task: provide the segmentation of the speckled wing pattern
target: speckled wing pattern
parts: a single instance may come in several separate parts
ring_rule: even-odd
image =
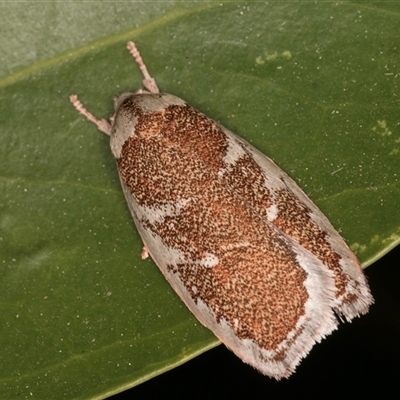
[[[348,320],[367,311],[372,299],[359,263],[326,218],[293,181],[268,158],[246,142],[179,99],[167,94],[133,94],[124,99],[117,112],[110,146],[115,149],[113,139],[122,144],[115,153],[123,189],[138,230],[149,253],[172,286],[196,317],[241,358],[265,374],[278,379],[289,376],[313,345],[337,327],[334,311]],[[118,138],[119,131],[131,132],[130,137]]]
[[[84,107],[76,95],[70,95],[70,101],[78,111],[110,137],[110,146],[116,160],[123,190],[130,210],[145,247],[144,253],[151,256],[173,288],[200,322],[210,329],[220,340],[243,360],[264,374],[279,379],[289,376],[314,344],[336,329],[339,318],[351,321],[354,317],[366,313],[373,300],[359,262],[327,219],[296,184],[271,160],[248,143],[175,96],[160,93],[155,81],[149,74],[134,43],[130,41],[127,46],[143,75],[146,89],[120,95],[115,100],[115,111],[110,124],[106,119],[99,120]]]

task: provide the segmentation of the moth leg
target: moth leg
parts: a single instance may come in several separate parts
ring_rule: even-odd
[[[141,257],[143,260],[148,258],[149,256],[148,248],[144,245],[141,253]]]
[[[78,95],[72,95],[69,97],[70,101],[77,111],[84,116],[91,122],[95,124],[100,131],[110,136],[111,132],[111,127],[110,123],[106,120],[105,119],[101,119],[101,120],[97,118],[87,110],[79,100],[77,96]]]
[[[144,77],[143,82],[144,87],[151,93],[158,93],[160,92],[156,83],[155,79],[151,77],[144,63],[136,46],[134,42],[130,41],[127,44],[127,48],[134,59],[139,68],[140,69],[143,76]]]

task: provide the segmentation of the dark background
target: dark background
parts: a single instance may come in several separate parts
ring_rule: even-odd
[[[222,345],[207,352],[183,365],[129,390],[112,397],[113,400],[162,398],[167,399],[214,399],[218,398],[249,399],[279,399],[303,397],[312,398],[331,398],[344,399],[365,396],[371,398],[400,399],[400,245],[365,270],[375,301],[368,314],[349,323],[340,324],[339,329],[315,346],[290,378],[278,382],[273,379],[263,376],[251,367],[245,364]]]

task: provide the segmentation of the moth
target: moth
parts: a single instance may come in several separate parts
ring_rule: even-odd
[[[366,313],[373,300],[365,277],[357,259],[325,216],[288,175],[271,160],[244,140],[175,96],[159,92],[156,82],[150,75],[134,43],[130,41],[127,46],[142,73],[144,89],[119,95],[114,100],[115,112],[109,121],[100,120],[87,111],[75,94],[69,98],[76,109],[110,138],[110,144],[128,206],[144,244],[143,257],[151,256],[173,288],[199,321],[213,332],[223,343],[243,360],[264,374],[279,379],[288,377],[316,343],[336,329],[339,320],[351,321],[355,317]]]

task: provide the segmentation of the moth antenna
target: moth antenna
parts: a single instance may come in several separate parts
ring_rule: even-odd
[[[85,117],[91,122],[95,124],[100,131],[108,135],[109,137],[111,134],[111,129],[112,129],[110,124],[107,120],[103,119],[101,119],[101,120],[97,118],[87,110],[79,100],[77,96],[78,95],[72,95],[68,98],[77,111]]]
[[[146,66],[143,61],[141,56],[134,42],[130,41],[127,44],[127,48],[141,71],[144,78],[143,80],[143,84],[146,89],[151,93],[160,93],[159,89],[154,78],[152,78],[148,71]]]

